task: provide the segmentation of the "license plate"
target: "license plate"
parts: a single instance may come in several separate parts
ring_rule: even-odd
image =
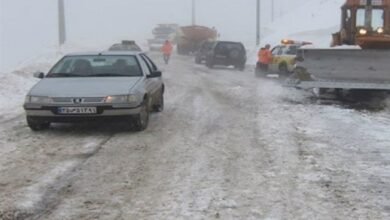
[[[61,114],[96,114],[97,112],[97,111],[96,107],[59,107],[58,109],[58,113]]]

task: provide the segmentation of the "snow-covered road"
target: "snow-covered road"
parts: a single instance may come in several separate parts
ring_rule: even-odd
[[[0,130],[0,219],[112,219],[390,219],[390,113],[389,107],[377,112],[347,108],[337,105],[322,105],[312,101],[308,93],[289,88],[284,88],[276,81],[256,78],[250,69],[244,72],[221,68],[210,70],[203,66],[195,65],[191,57],[174,57],[170,66],[162,65],[166,87],[166,108],[163,113],[152,115],[148,129],[140,133],[128,132],[119,125],[56,125],[47,131],[34,133],[26,126],[21,109],[13,111],[5,108]],[[21,103],[22,96],[14,95],[15,103]],[[33,81],[24,75],[30,86]],[[13,90],[7,87],[2,94]]]

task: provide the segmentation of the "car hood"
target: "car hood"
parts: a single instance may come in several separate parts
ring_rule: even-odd
[[[128,94],[131,89],[143,78],[141,77],[95,77],[91,78],[44,78],[33,87],[29,93],[29,95],[38,96],[61,97],[102,97],[110,95],[117,95]]]

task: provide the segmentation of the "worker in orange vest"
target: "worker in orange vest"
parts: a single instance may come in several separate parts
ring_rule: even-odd
[[[173,48],[172,44],[168,41],[170,40],[166,40],[162,47],[161,48],[161,52],[163,53],[163,57],[166,64],[170,63],[169,62],[169,61]]]
[[[272,53],[270,50],[271,46],[268,44],[266,44],[265,47],[261,48],[258,52],[258,60],[256,68],[256,73],[263,72],[267,72],[269,68],[269,65],[272,61]]]

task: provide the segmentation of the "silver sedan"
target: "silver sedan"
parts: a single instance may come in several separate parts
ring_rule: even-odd
[[[28,125],[32,130],[42,130],[48,128],[52,122],[76,122],[99,119],[126,119],[138,132],[147,128],[150,111],[162,111],[164,107],[164,86],[161,73],[151,59],[143,53],[131,52],[101,52],[103,53],[71,54],[64,57],[46,74],[38,73],[34,76],[42,79],[27,93],[24,106]]]

